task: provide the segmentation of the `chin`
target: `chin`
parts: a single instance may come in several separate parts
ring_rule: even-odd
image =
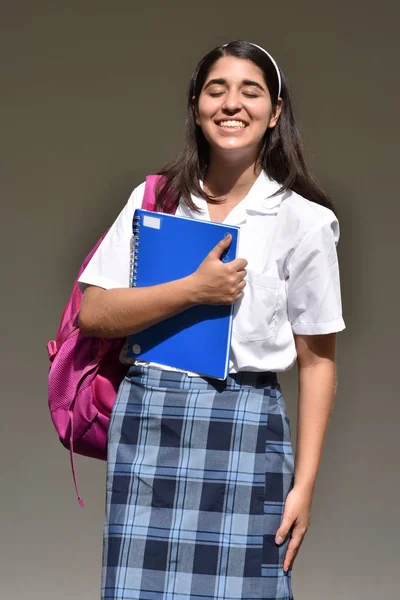
[[[214,143],[210,144],[213,151],[218,154],[225,153],[229,154],[240,153],[248,153],[254,151],[253,145],[243,144],[218,144]]]

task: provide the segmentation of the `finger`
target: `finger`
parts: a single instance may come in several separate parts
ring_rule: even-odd
[[[276,533],[275,540],[276,544],[280,545],[283,543],[287,536],[293,524],[294,520],[294,519],[289,517],[289,516],[284,514],[282,520],[281,524],[279,528]]]
[[[238,290],[237,294],[236,298],[235,298],[233,303],[235,303],[240,300],[243,296],[244,294],[243,290],[239,291]]]
[[[237,280],[239,281],[244,280],[247,274],[247,271],[243,269],[244,270],[237,271],[236,276],[237,274]]]
[[[247,267],[248,263],[246,259],[241,258],[237,258],[237,259],[232,260],[229,264],[232,270],[237,271],[241,271],[245,269]]]
[[[227,234],[223,239],[219,241],[217,245],[213,248],[209,254],[209,256],[216,258],[220,259],[222,255],[225,250],[230,246],[232,239],[232,238],[231,234]]]
[[[296,557],[304,536],[297,535],[293,535],[289,543],[285,556],[283,566],[283,570],[286,571],[293,566],[294,561]]]

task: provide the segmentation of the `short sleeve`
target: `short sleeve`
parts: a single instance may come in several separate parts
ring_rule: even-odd
[[[132,235],[132,222],[135,209],[141,207],[144,192],[145,182],[133,191],[127,203],[118,216],[78,280],[82,292],[87,285],[94,285],[107,289],[129,287],[130,255],[130,247]]]
[[[339,266],[336,248],[339,238],[339,224],[332,212],[331,221],[316,225],[307,233],[290,258],[288,265],[287,296],[288,306],[288,317],[294,333],[306,335],[334,333],[346,329],[342,314]]]

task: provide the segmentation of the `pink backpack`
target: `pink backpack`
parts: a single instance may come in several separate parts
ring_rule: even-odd
[[[56,339],[51,341],[47,345],[50,362],[48,385],[48,400],[52,420],[62,444],[69,450],[74,481],[79,503],[84,506],[78,490],[74,462],[74,452],[90,457],[107,460],[107,432],[111,410],[116,398],[119,386],[128,369],[118,358],[126,338],[108,339],[85,337],[80,331],[78,325],[78,316],[82,295],[77,281],[106,234],[104,234],[83,262],[74,283],[71,295],[63,311]],[[155,211],[155,200],[154,187],[160,176],[146,176],[146,185],[142,204],[142,208]]]

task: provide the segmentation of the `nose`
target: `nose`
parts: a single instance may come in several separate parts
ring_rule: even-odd
[[[234,113],[241,110],[241,103],[240,96],[236,91],[231,89],[227,93],[224,98],[224,103],[223,101],[222,109],[230,113]]]

